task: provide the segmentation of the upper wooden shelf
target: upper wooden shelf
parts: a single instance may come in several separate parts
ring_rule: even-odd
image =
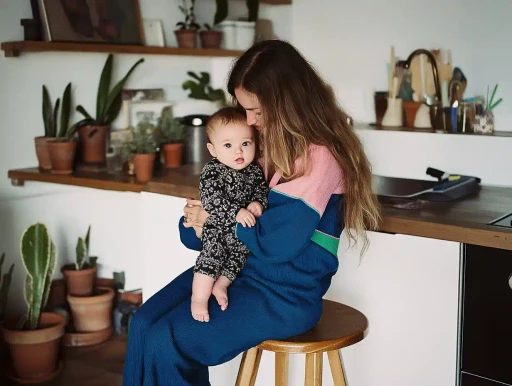
[[[494,134],[487,135],[476,133],[462,133],[442,132],[438,132],[431,129],[425,129],[405,127],[392,127],[384,126],[373,124],[356,124],[354,127],[357,129],[367,130],[382,131],[396,131],[416,133],[427,133],[447,135],[468,136],[493,137],[512,137],[512,131],[494,131]]]
[[[77,43],[44,42],[42,41],[14,41],[12,42],[2,42],[0,47],[4,52],[6,57],[17,57],[23,52],[49,52],[53,51],[68,52],[86,52],[109,53],[144,54],[145,55],[169,55],[192,56],[219,57],[239,57],[244,51],[217,49],[190,48],[168,47],[159,47],[136,45],[117,45],[99,44]]]

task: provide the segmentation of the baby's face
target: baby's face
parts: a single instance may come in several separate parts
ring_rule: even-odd
[[[229,167],[237,170],[241,170],[248,166],[253,160],[255,156],[255,145],[253,128],[244,124],[238,123],[232,123],[225,125],[219,125],[210,136],[211,143],[207,145],[212,156],[217,158],[221,163]]]

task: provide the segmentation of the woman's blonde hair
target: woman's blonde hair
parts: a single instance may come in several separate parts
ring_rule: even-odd
[[[361,143],[350,124],[347,116],[339,106],[333,91],[322,79],[312,67],[291,44],[278,40],[269,40],[255,44],[236,61],[231,72],[228,83],[228,90],[236,104],[235,89],[240,87],[256,96],[261,106],[265,130],[261,139],[265,161],[269,162],[269,171],[282,170],[284,178],[289,180],[299,177],[307,169],[309,144],[314,144],[327,147],[338,162],[343,173],[345,192],[345,198],[339,213],[344,217],[345,226],[349,240],[358,241],[353,231],[364,238],[363,252],[368,244],[366,230],[377,230],[381,220],[379,203],[372,191],[372,174],[370,164],[365,154]],[[294,170],[295,160],[301,157],[305,160],[303,170]]]

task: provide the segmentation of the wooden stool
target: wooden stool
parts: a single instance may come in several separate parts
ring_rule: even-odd
[[[275,386],[288,386],[288,354],[293,353],[299,353],[306,354],[305,386],[322,386],[323,352],[327,353],[335,386],[346,386],[346,379],[339,349],[352,345],[362,340],[365,336],[368,325],[367,318],[360,312],[346,305],[323,299],[323,311],[320,319],[314,328],[303,334],[284,340],[267,340],[245,352],[240,365],[236,386],[254,386],[263,349],[275,352]]]

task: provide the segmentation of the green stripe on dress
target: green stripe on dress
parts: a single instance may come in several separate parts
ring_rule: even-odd
[[[329,236],[316,230],[315,231],[313,235],[312,234],[311,240],[331,253],[337,257],[337,253],[339,244],[339,239]]]

